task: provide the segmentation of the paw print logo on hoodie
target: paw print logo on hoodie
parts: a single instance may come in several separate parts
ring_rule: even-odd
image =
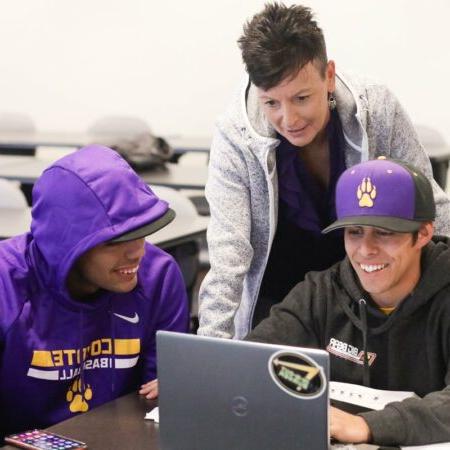
[[[70,403],[69,408],[72,413],[81,412],[87,412],[89,408],[88,401],[92,399],[92,390],[89,384],[83,384],[80,378],[76,378],[66,394],[66,400]]]

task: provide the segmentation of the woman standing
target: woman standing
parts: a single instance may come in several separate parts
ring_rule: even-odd
[[[395,97],[383,86],[336,73],[334,61],[328,61],[323,33],[313,18],[310,9],[299,5],[289,6],[269,4],[246,24],[239,42],[245,66],[249,76],[224,116],[219,119],[211,148],[209,174],[206,193],[211,212],[208,240],[211,268],[200,289],[200,334],[224,337],[243,337],[258,322],[267,315],[271,306],[280,301],[310,270],[323,270],[344,257],[342,237],[339,232],[323,235],[319,231],[335,220],[334,192],[337,179],[347,167],[383,155],[407,161],[421,169],[431,179],[431,166],[408,117]],[[436,233],[450,235],[450,212],[449,199],[433,181],[437,210]]]

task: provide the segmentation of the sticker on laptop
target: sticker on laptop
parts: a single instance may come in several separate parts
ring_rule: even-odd
[[[326,380],[322,368],[313,360],[309,357],[300,353],[280,351],[271,356],[268,364],[271,377],[280,388],[292,396],[308,399],[312,399],[320,396],[323,392],[326,386]]]

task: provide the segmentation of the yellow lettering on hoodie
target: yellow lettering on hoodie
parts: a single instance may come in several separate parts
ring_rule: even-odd
[[[31,364],[32,366],[45,367],[52,367],[54,366],[52,358],[51,353],[50,351],[35,350],[34,352],[33,350],[33,355]]]
[[[115,355],[127,355],[136,354],[140,353],[140,339],[115,339],[114,342]]]

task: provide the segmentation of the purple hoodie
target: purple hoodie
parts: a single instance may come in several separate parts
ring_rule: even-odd
[[[173,259],[157,247],[146,244],[145,253],[138,270],[138,284],[131,292],[124,294],[104,291],[94,300],[78,301],[71,298],[66,288],[67,275],[77,258],[91,248],[160,217],[167,211],[167,203],[157,198],[150,189],[118,154],[104,147],[89,146],[61,159],[45,171],[34,187],[31,232],[0,242],[0,434],[36,427],[45,427],[90,409],[138,388],[140,384],[156,378],[155,333],[159,329],[179,331],[187,331],[188,315],[185,289],[181,274]]]

